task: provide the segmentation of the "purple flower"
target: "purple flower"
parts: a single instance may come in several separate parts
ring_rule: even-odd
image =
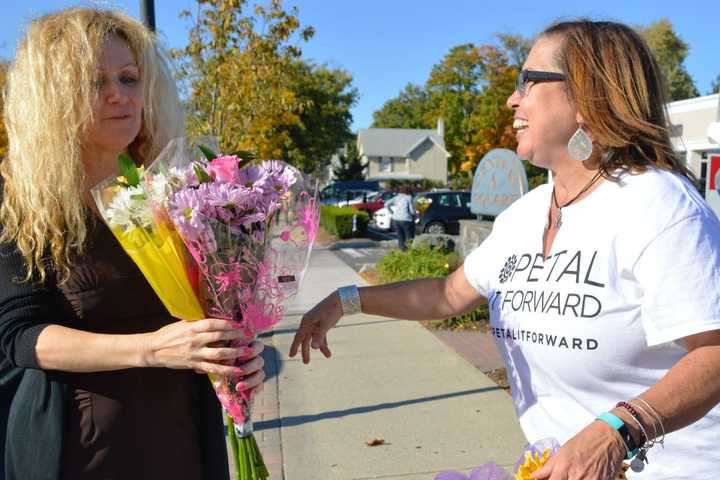
[[[239,170],[237,178],[237,183],[243,187],[254,191],[258,191],[262,193],[265,187],[266,189],[267,176],[267,172],[262,168],[255,165],[249,166]]]
[[[181,235],[191,241],[198,241],[203,235],[203,230],[206,228],[203,223],[203,216],[201,210],[202,203],[196,189],[189,188],[185,188],[178,191],[171,196],[168,202],[168,211],[176,226]]]
[[[292,185],[296,182],[298,177],[293,168],[281,161],[277,160],[270,160],[262,163],[261,167],[267,172],[268,182],[273,193],[277,195],[282,195],[286,193]]]
[[[462,473],[455,471],[448,471],[442,472],[435,476],[435,480],[512,480],[512,476],[494,462],[489,462],[474,469],[471,473],[469,477]]]

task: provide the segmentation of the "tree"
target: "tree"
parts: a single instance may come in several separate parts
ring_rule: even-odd
[[[300,111],[298,121],[282,128],[288,139],[282,157],[307,173],[318,173],[329,164],[331,156],[342,146],[353,137],[350,127],[352,122],[351,107],[357,102],[358,90],[352,87],[352,77],[345,70],[331,69],[324,65],[318,66],[311,63],[301,61],[296,63],[292,76],[290,87],[296,97],[303,106]]]
[[[419,129],[432,128],[435,121],[432,117],[432,110],[430,102],[430,94],[424,87],[408,83],[398,97],[385,102],[381,109],[373,113],[373,128],[398,128]]]
[[[0,121],[0,159],[6,158],[8,151],[8,137],[4,121]],[[0,92],[4,92],[7,79],[7,73],[8,65],[4,62],[0,62]],[[4,119],[4,95],[0,93],[0,114]]]
[[[668,19],[664,18],[645,27],[640,27],[638,31],[648,44],[658,62],[666,82],[668,97],[673,101],[696,97],[699,93],[692,78],[685,68],[684,61],[688,54],[689,46],[675,32],[671,23]]]
[[[515,148],[516,142],[512,126],[513,112],[505,106],[507,99],[514,91],[515,79],[530,50],[530,41],[518,35],[496,34],[497,45],[484,45],[464,44],[452,48],[439,63],[434,66],[426,83],[422,87],[409,84],[399,96],[385,103],[381,109],[374,113],[374,127],[433,128],[437,118],[443,118],[445,125],[445,145],[451,156],[449,160],[449,170],[454,177],[465,177],[471,174],[484,154],[492,148]]]
[[[510,65],[516,67],[520,70],[528,56],[532,46],[531,40],[516,34],[498,33],[494,35],[499,41],[502,49],[508,58]]]
[[[346,144],[345,151],[338,154],[339,164],[333,168],[333,174],[336,179],[340,181],[355,180],[364,180],[364,173],[367,166],[363,164],[358,152],[356,143],[355,141],[351,141]]]
[[[315,33],[311,27],[300,29],[296,7],[289,13],[283,10],[281,0],[272,0],[268,6],[256,5],[250,14],[246,12],[247,0],[197,0],[197,13],[194,18],[187,10],[180,15],[194,21],[189,33],[189,43],[184,49],[171,52],[178,61],[178,74],[191,91],[188,103],[188,133],[190,137],[210,135],[219,137],[221,151],[252,150],[262,158],[279,158],[290,141],[289,126],[300,124],[303,104],[291,88],[293,67],[301,54],[300,48],[290,44],[291,37],[297,33],[302,40],[308,40]],[[262,28],[256,29],[258,22]]]
[[[711,83],[711,88],[708,94],[720,93],[720,73]]]

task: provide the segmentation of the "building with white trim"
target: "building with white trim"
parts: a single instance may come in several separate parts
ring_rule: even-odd
[[[684,153],[687,165],[700,179],[708,178],[708,157],[715,154],[720,155],[720,139],[710,139],[709,132],[711,125],[720,121],[720,94],[715,94],[669,103],[667,106],[671,128],[672,141],[676,151]]]
[[[447,182],[447,160],[450,155],[445,148],[444,135],[444,125],[442,119],[439,119],[436,130],[424,129],[372,128],[359,130],[357,140],[358,150],[362,160],[368,166],[367,179],[384,181],[391,180],[415,180],[428,179],[443,182]]]

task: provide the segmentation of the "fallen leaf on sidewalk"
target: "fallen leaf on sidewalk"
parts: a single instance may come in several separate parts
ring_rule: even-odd
[[[384,445],[388,445],[387,444],[384,439],[373,439],[373,440],[365,442],[367,446],[372,447]]]

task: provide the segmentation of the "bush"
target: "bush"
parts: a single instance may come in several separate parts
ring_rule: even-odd
[[[321,212],[320,225],[329,233],[340,238],[349,238],[355,236],[361,236],[365,234],[369,218],[368,212],[363,212],[351,207],[340,207],[321,205]],[[353,231],[353,217],[355,217],[356,227],[355,233]]]
[[[381,259],[377,267],[381,282],[386,283],[423,278],[434,278],[446,276],[460,266],[461,262],[460,257],[455,253],[444,253],[441,249],[419,248],[413,247],[404,252],[396,251],[391,252]],[[486,305],[482,306],[472,312],[447,319],[443,324],[450,328],[456,328],[471,322],[481,321],[489,319]]]
[[[420,248],[435,249],[447,254],[455,251],[456,243],[452,236],[444,234],[422,234],[415,237],[412,244],[412,248]]]
[[[424,248],[411,248],[406,251],[393,251],[382,258],[377,267],[382,281],[386,283],[421,278],[445,276],[458,267],[459,257],[453,254],[448,255],[439,250]]]

